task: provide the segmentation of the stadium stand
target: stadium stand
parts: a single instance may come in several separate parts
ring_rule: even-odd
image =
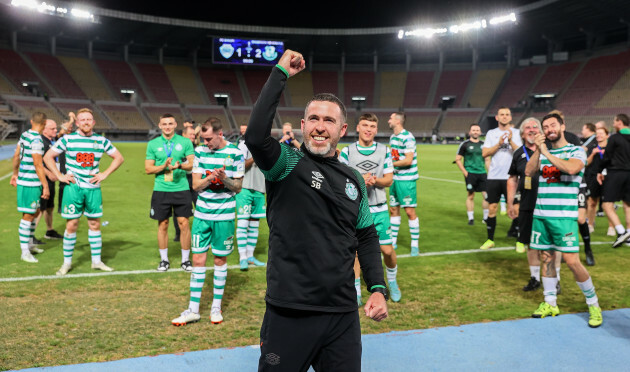
[[[3,94],[16,95],[21,93],[15,88],[13,86],[10,81],[5,78],[1,73],[0,76],[0,94]]]
[[[117,99],[123,101],[128,100],[128,97],[121,93],[121,90],[134,90],[136,94],[138,94],[142,101],[146,101],[147,97],[133,72],[130,67],[126,62],[118,60],[109,60],[98,59],[93,60],[103,76],[112,88],[112,89],[117,96]]]
[[[304,108],[296,107],[291,108],[279,108],[277,114],[281,123],[283,124],[287,122],[291,123],[294,129],[300,129],[301,125],[301,120],[304,116]],[[348,128],[348,130],[355,130],[352,128]]]
[[[339,97],[339,73],[336,71],[312,71],[312,75],[313,91],[316,93],[331,93]]]
[[[198,124],[203,124],[208,118],[213,117],[220,119],[222,123],[229,127],[229,121],[223,106],[202,106],[188,105],[187,109],[191,115],[191,120]]]
[[[88,98],[85,94],[72,78],[65,68],[56,57],[49,55],[37,53],[25,53],[26,56],[32,61],[35,66],[45,77],[50,84],[60,93],[62,97],[68,98],[83,99]]]
[[[264,84],[267,80],[269,76],[269,70],[244,70],[243,73],[243,77],[246,84],[248,94],[252,105],[255,103],[262,88]],[[280,105],[285,105],[284,92],[280,100]]]
[[[205,103],[199,91],[199,85],[191,67],[183,65],[165,65],[164,69],[177,96],[178,102],[186,104],[203,104]]]
[[[206,67],[199,67],[198,69],[201,80],[211,102],[214,98],[214,94],[219,93],[225,93],[229,95],[231,104],[238,106],[246,105],[239,85],[236,71],[225,69],[218,69]]]
[[[178,103],[178,98],[171,84],[167,74],[163,66],[158,64],[142,63],[136,63],[136,66],[146,84],[148,89],[150,89],[157,103]]]
[[[310,72],[305,70],[291,78],[288,82],[288,86],[287,91],[290,102],[290,106],[295,107],[305,107],[306,103],[311,99],[314,94],[314,90],[312,76]]]
[[[365,97],[364,107],[373,107],[375,87],[374,88],[375,75],[373,72],[355,71],[357,72],[347,71],[343,73],[344,93],[343,101],[346,106],[353,107],[352,96],[361,96]]]
[[[440,135],[444,137],[454,137],[459,136],[465,138],[471,123],[479,123],[480,116],[484,111],[481,109],[450,109],[446,111],[439,128]]]
[[[185,114],[183,113],[179,104],[164,104],[146,103],[141,104],[141,109],[145,111],[150,119],[152,124],[156,126],[159,122],[161,115],[168,113],[172,114],[178,124],[182,124],[187,118]]]
[[[518,106],[519,101],[523,100],[525,97],[540,70],[541,66],[529,66],[522,68],[516,68],[512,70],[504,86],[490,111],[494,115],[498,108],[503,106],[512,107]]]
[[[630,50],[616,54],[596,57],[589,60],[585,65],[572,84],[567,88],[566,92],[559,97],[557,101],[557,106],[565,115],[568,123],[567,128],[574,131],[580,128],[583,123],[596,119],[608,116],[608,121],[611,122],[611,117],[598,111],[593,109],[615,85],[619,81],[630,66]]]
[[[25,118],[30,119],[31,115],[36,112],[41,112],[45,114],[49,118],[54,120],[58,123],[61,123],[63,121],[61,113],[54,107],[49,104],[44,98],[40,97],[31,97],[26,96],[18,98],[13,98],[8,100]]]
[[[426,107],[429,92],[435,73],[434,71],[412,71],[407,74],[407,77],[405,87],[405,94],[403,104],[404,108],[419,108]]]
[[[243,123],[248,123],[251,113],[251,107],[247,107],[243,106],[245,107],[232,107],[231,111],[235,122],[237,126],[241,126],[239,125]],[[228,123],[229,124],[225,126],[231,127],[231,130],[236,130],[236,128],[235,128]],[[228,131],[229,133],[229,130],[225,130],[223,131]]]
[[[132,104],[119,103],[115,104],[111,103],[112,104],[101,104],[100,107],[112,122],[116,125],[117,129],[124,130],[148,130],[152,128],[149,124],[138,110],[136,106]]]
[[[486,108],[490,102],[506,72],[506,69],[490,69],[488,70],[481,70],[477,72],[474,81],[471,81],[472,87],[467,104],[469,107],[480,108]]]
[[[379,108],[398,108],[404,100],[405,94],[405,85],[407,74],[401,71],[385,71],[380,73]]]
[[[580,62],[575,62],[571,63],[566,63],[548,66],[538,82],[531,92],[532,94],[553,93],[558,94],[562,92],[565,86],[569,81],[571,77],[579,66]]]
[[[441,73],[434,99],[432,107],[438,107],[443,96],[456,96],[455,103],[457,106],[462,102],[466,88],[470,80],[472,74],[472,70],[450,71],[446,70]]]
[[[100,78],[100,74],[93,68],[91,63],[88,59],[76,57],[59,56],[58,58],[68,72],[84,93],[92,100],[114,100],[107,88],[104,81]]]
[[[438,109],[426,109],[424,110],[405,110],[406,117],[405,128],[417,136],[431,136],[434,127],[442,111]],[[389,116],[382,122],[387,123]],[[379,122],[383,121],[379,116]]]
[[[43,82],[18,53],[12,50],[0,49],[0,71],[23,95],[33,95],[27,88],[23,86],[23,82],[34,83],[38,84],[38,89],[40,93],[52,94],[52,90]]]
[[[596,103],[595,108],[626,108],[630,107],[630,69],[628,69],[606,94]]]
[[[68,112],[75,112],[82,108],[88,108],[92,110],[95,121],[95,130],[108,130],[112,129],[107,118],[103,117],[100,112],[100,109],[96,107],[89,101],[68,100],[56,99],[51,99],[51,105],[55,106],[60,114],[60,119],[56,122],[59,124],[68,119]]]

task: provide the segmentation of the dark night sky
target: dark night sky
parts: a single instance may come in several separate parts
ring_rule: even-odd
[[[162,2],[131,0],[90,0],[83,3],[106,8],[138,13],[212,22],[270,26],[300,27],[309,28],[361,28],[403,26],[417,23],[428,24],[444,22],[455,22],[490,14],[484,12],[502,13],[515,7],[534,2],[530,0],[470,0],[416,1],[402,0],[384,1],[380,0],[348,1],[341,0],[333,1],[294,2],[244,1],[176,1]]]

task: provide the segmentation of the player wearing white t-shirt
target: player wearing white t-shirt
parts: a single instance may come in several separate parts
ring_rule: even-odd
[[[487,220],[487,240],[479,249],[488,249],[494,247],[494,236],[496,225],[496,218],[498,206],[501,195],[507,195],[507,180],[509,177],[508,173],[514,151],[519,148],[522,144],[519,130],[512,127],[511,123],[512,117],[510,109],[506,107],[501,107],[498,111],[495,117],[498,123],[498,127],[487,132],[482,151],[483,158],[491,157],[487,180],[487,201],[489,205],[489,212]]]

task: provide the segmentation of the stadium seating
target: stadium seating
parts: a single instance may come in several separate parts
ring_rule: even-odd
[[[233,117],[235,121],[235,123],[239,126],[243,123],[248,123],[251,115],[251,108],[249,107],[233,107],[232,110]],[[229,128],[229,124],[224,126]]]
[[[579,66],[580,62],[574,62],[570,63],[566,63],[548,66],[538,82],[531,92],[533,94],[552,93],[559,94]]]
[[[477,108],[486,108],[490,102],[506,72],[506,69],[491,69],[487,70],[481,70],[477,73],[474,81],[471,81],[472,89],[466,106]]]
[[[441,73],[434,99],[432,107],[438,107],[443,96],[456,96],[455,104],[459,106],[464,98],[464,95],[472,74],[472,70],[450,71],[446,70]]]
[[[51,100],[51,105],[54,105],[63,115],[63,119],[59,118],[58,124],[62,123],[63,121],[67,120],[69,112],[76,112],[82,108],[88,108],[92,110],[95,121],[95,125],[94,129],[98,131],[103,130],[108,130],[112,129],[107,119],[101,115],[98,109],[92,104],[88,101],[78,101],[72,102],[55,100]]]
[[[21,93],[15,88],[12,85],[5,77],[0,74],[0,94],[5,94],[16,95]]]
[[[105,83],[100,77],[100,75],[92,66],[91,62],[84,58],[59,56],[58,58],[67,71],[85,94],[92,100],[103,100],[108,101],[115,100],[115,98],[111,96]]]
[[[104,112],[116,125],[117,129],[126,130],[147,130],[151,129],[149,124],[138,110],[134,104],[101,104],[100,107]]]
[[[151,91],[156,102],[161,103],[178,103],[178,98],[171,84],[167,74],[163,66],[158,64],[142,63],[136,63],[137,68],[146,84],[148,89]]]
[[[165,71],[178,98],[178,102],[186,104],[203,104],[205,103],[200,93],[196,78],[191,67],[183,65],[165,65],[164,67]]]
[[[510,107],[516,107],[520,101],[526,98],[526,94],[530,91],[530,88],[541,67],[539,66],[528,66],[530,67],[518,68],[512,70],[500,94],[496,100],[490,113],[496,113],[499,107],[505,106]]]
[[[252,104],[254,104],[258,98],[258,96],[269,76],[269,70],[247,70],[243,71],[243,75],[249,95]],[[280,105],[285,105],[284,100],[284,93],[280,100]]]
[[[336,71],[312,71],[312,77],[313,89],[315,93],[331,93],[339,97],[339,73]]]
[[[439,128],[440,135],[446,137],[459,136],[466,137],[471,123],[479,123],[479,118],[483,111],[480,109],[475,110],[473,109],[457,109],[453,110],[447,110]]]
[[[72,78],[65,68],[56,57],[49,55],[37,53],[25,53],[27,57],[31,60],[36,67],[45,77],[50,84],[60,93],[62,97],[68,98],[85,99],[87,98],[85,94]]]
[[[301,120],[304,116],[304,107],[294,107],[292,108],[279,108],[277,113],[279,117],[282,124],[287,122],[291,123],[294,129],[299,129],[301,125]]]
[[[118,60],[106,60],[98,59],[94,61],[102,75],[112,88],[118,99],[124,101],[129,99],[119,91],[124,90],[134,90],[143,101],[147,101],[147,96],[141,88],[141,86],[130,67],[126,62]]]
[[[604,96],[596,103],[595,107],[600,108],[626,108],[630,107],[630,69],[628,69],[622,76]]]
[[[229,121],[225,113],[224,107],[220,106],[196,106],[188,105],[187,108],[188,112],[191,114],[191,118],[195,123],[199,124],[203,124],[208,118],[213,117],[220,119],[222,123],[225,127],[229,127]]]
[[[346,106],[353,107],[352,96],[362,96],[366,98],[363,107],[373,107],[375,89],[374,84],[375,77],[373,72],[366,72],[360,71],[354,72],[346,71],[343,76],[344,88],[344,94],[343,101]]]
[[[313,85],[312,74],[308,71],[304,71],[297,75],[296,75],[289,80],[287,85],[288,87],[286,93],[288,93],[290,98],[291,106],[304,108],[307,102],[311,99],[314,94],[314,89]]]
[[[412,71],[407,74],[407,77],[405,87],[405,93],[403,105],[406,108],[420,108],[425,107],[431,86],[435,73],[434,71]]]
[[[58,124],[63,121],[62,116],[59,112],[46,101],[40,97],[25,97],[22,99],[12,99],[8,101],[15,106],[25,117],[30,119],[33,113],[37,112],[41,112],[45,114],[49,118],[56,121]]]
[[[241,106],[245,104],[245,102],[239,85],[237,76],[235,70],[219,69],[204,67],[199,67],[198,69],[201,80],[210,100],[214,105],[214,94],[219,93],[227,93],[230,98],[230,102],[232,105]]]
[[[27,88],[22,85],[23,82],[37,83],[39,86],[39,91],[52,96],[52,91],[36,74],[28,65],[18,53],[12,50],[0,49],[0,71],[5,77],[8,80],[24,95],[32,95]]]
[[[407,74],[401,71],[385,71],[380,73],[379,107],[384,108],[390,108],[395,109],[399,108],[404,100],[405,94],[405,85]]]
[[[406,117],[405,128],[417,136],[431,136],[432,131],[441,112],[440,109],[428,110],[405,110]],[[382,122],[387,123],[389,116]],[[379,125],[379,129],[383,130],[383,127]],[[380,117],[378,121],[382,121]]]
[[[182,124],[187,118],[183,112],[178,104],[169,104],[171,105],[163,104],[143,103],[141,107],[148,115],[151,120],[151,123],[157,127],[157,125],[159,122],[161,115],[168,113],[173,115],[175,119],[178,124]]]

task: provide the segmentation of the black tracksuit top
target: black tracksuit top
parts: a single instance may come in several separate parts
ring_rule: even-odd
[[[311,154],[304,146],[297,151],[279,143],[270,133],[276,110],[288,76],[275,66],[253,109],[245,137],[245,142],[256,163],[265,175],[267,191],[267,219],[269,227],[269,249],[267,267],[267,282],[266,301],[275,306],[301,310],[328,312],[349,312],[357,309],[353,267],[355,256],[357,252],[368,290],[376,285],[385,286],[379,242],[369,209],[363,178],[354,170],[338,161],[336,157],[323,157]]]

